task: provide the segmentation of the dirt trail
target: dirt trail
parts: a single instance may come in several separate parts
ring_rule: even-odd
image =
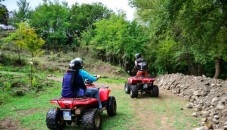
[[[173,113],[168,111],[169,110],[176,109],[180,111],[181,107],[178,106],[174,109],[172,105],[171,107],[171,102],[175,101],[176,102],[186,102],[185,99],[184,99],[173,94],[169,91],[165,90],[159,90],[160,94],[158,98],[152,98],[148,95],[141,95],[140,94],[138,98],[131,99],[129,94],[125,94],[125,96],[128,96],[129,101],[133,108],[135,112],[134,115],[135,115],[134,124],[128,129],[133,130],[157,130],[155,129],[162,130],[178,130],[178,129],[172,126],[173,120],[175,120],[176,116],[177,115],[170,115]],[[115,85],[109,84],[113,87],[120,90],[124,91],[123,84],[121,85]],[[153,106],[157,108],[157,110],[152,110]],[[184,116],[186,115],[182,115],[180,116]],[[183,105],[182,108],[184,107]]]

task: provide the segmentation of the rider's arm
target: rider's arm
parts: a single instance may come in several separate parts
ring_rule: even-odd
[[[79,74],[82,76],[83,80],[87,79],[92,82],[95,81],[97,81],[98,78],[95,77],[89,74],[89,73],[82,69],[80,69]]]

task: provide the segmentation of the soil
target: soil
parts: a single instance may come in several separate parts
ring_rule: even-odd
[[[9,117],[10,118],[6,118],[0,121],[0,130],[31,130],[26,128],[21,128],[20,124],[19,126],[20,122]]]

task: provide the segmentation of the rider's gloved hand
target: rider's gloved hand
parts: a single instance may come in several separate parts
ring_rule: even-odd
[[[97,77],[96,75],[97,79],[101,78],[101,75],[97,75]]]

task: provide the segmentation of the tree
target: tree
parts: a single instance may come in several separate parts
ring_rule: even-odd
[[[123,66],[126,70],[130,69],[130,66],[134,59],[134,54],[139,52],[143,52],[144,47],[146,42],[147,42],[147,36],[144,32],[143,28],[136,23],[136,21],[135,21],[131,23],[125,20],[125,16],[124,14],[114,15],[114,14],[108,19],[103,19],[99,21],[98,21],[94,24],[95,26],[94,30],[90,30],[82,34],[82,43],[85,43],[86,46],[90,46],[92,51],[93,49],[94,51],[94,55],[97,56],[103,60],[111,63],[116,64]]]
[[[43,4],[38,6],[33,13],[29,22],[33,27],[37,28],[36,33],[40,36],[46,41],[46,49],[54,49],[56,50],[60,48],[66,44],[69,33],[69,9],[67,5],[67,3],[58,3],[56,0],[55,3],[44,1],[44,3]]]
[[[70,11],[70,21],[71,27],[70,25],[71,30],[71,34],[73,35],[76,34],[79,38],[83,31],[85,31],[93,26],[93,22],[94,23],[98,21],[103,19],[104,18],[109,18],[112,11],[110,10],[102,4],[100,3],[87,4],[83,4],[79,5],[77,3],[73,5]]]
[[[131,0],[131,5],[138,7],[138,16],[142,19],[144,23],[148,23],[151,31],[151,36],[153,40],[159,44],[166,40],[170,38],[177,42],[177,46],[181,46],[177,52],[175,57],[179,59],[184,59],[186,62],[189,69],[190,74],[199,75],[206,73],[203,68],[211,61],[216,61],[216,73],[214,77],[217,79],[220,66],[219,60],[223,60],[226,55],[226,46],[223,46],[226,42],[224,35],[226,35],[227,9],[227,2],[222,0],[212,1],[208,0],[200,1],[194,0],[190,1],[178,0],[145,0]],[[213,52],[219,52],[214,54]]]
[[[31,70],[30,74],[31,84],[32,87],[33,73],[33,57],[38,55],[42,53],[41,48],[43,45],[45,41],[41,38],[37,38],[39,37],[37,36],[34,29],[30,27],[27,23],[23,22],[21,24],[20,22],[18,29],[8,37],[8,40],[15,40],[15,43],[23,48],[28,50],[31,54]]]
[[[18,11],[14,10],[16,11],[13,11],[13,19],[12,17],[13,24],[14,24],[27,21],[27,19],[28,21],[30,17],[32,12],[30,7],[30,3],[28,2],[26,1],[28,0],[19,0],[18,2],[17,0]]]
[[[0,4],[0,23],[6,24],[7,26],[8,20],[9,15],[8,17],[8,11],[6,7],[4,5]]]

